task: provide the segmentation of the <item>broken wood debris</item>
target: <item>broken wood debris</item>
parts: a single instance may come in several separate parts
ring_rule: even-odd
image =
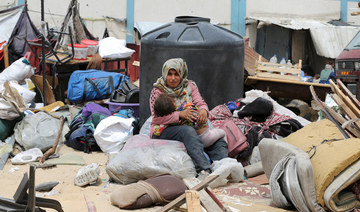
[[[336,83],[332,80],[330,80],[331,89],[333,93],[329,95],[332,96],[331,97],[341,109],[342,113],[341,114],[337,112],[333,109],[329,107],[323,102],[318,99],[313,86],[310,87],[311,92],[315,101],[320,107],[327,117],[335,124],[340,127],[340,131],[341,131],[345,138],[355,137],[360,139],[360,106],[359,102],[355,97],[341,81],[337,78]]]

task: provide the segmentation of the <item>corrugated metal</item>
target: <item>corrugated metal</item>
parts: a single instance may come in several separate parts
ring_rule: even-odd
[[[291,29],[296,30],[307,29],[321,27],[332,26],[332,25],[325,22],[323,22],[316,20],[306,19],[302,19],[290,18],[292,19],[281,17],[269,17],[251,16],[246,18],[251,19],[252,19],[261,21],[270,24],[274,24],[282,27]]]
[[[339,26],[333,27],[311,28],[310,29],[311,36],[316,50],[318,55],[330,58],[336,58],[356,34],[359,30],[359,27]]]
[[[245,51],[244,64],[244,68],[248,73],[251,76],[255,75],[255,74],[256,68],[255,70],[256,61],[259,60],[259,56],[261,56],[261,55],[257,53],[254,49],[249,46],[248,41],[245,41]],[[264,62],[268,62],[267,58],[261,57],[261,61]]]
[[[166,23],[150,22],[135,22],[134,29],[135,27],[138,31],[141,37],[148,32],[157,28],[165,24]]]
[[[352,26],[335,26],[328,23],[315,20],[299,19],[291,19],[271,17],[248,17],[248,19],[252,19],[261,21],[268,24],[274,24],[282,27],[291,29],[296,30],[302,30],[300,29],[310,30],[310,32],[316,51],[318,55],[329,58],[336,58],[351,40],[356,34],[360,29],[360,27]]]

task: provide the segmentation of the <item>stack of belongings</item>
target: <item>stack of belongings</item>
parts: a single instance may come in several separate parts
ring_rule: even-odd
[[[348,211],[360,206],[359,191],[360,167],[360,163],[358,159],[360,155],[360,138],[354,138],[344,139],[341,133],[333,122],[323,118],[323,120],[312,123],[286,137],[281,140],[264,139],[260,142],[259,147],[261,158],[265,173],[269,179],[273,202],[276,206],[284,208],[295,206],[298,211],[323,211],[327,210],[336,211]]]

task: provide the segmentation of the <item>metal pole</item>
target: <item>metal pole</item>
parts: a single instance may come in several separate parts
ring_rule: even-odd
[[[45,69],[46,71],[45,54],[45,30],[44,13],[44,0],[41,0],[41,23],[42,41],[42,67],[43,85],[43,98],[44,106],[48,105],[47,104],[46,99],[46,74]]]

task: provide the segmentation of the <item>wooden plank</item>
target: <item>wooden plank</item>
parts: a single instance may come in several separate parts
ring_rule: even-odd
[[[245,83],[247,85],[251,85],[256,83],[256,81],[266,81],[282,83],[296,84],[300,85],[309,86],[313,85],[315,87],[325,87],[330,89],[332,87],[328,84],[325,84],[309,82],[297,81],[291,81],[284,79],[279,79],[265,78],[257,76],[248,76]]]
[[[10,63],[9,65],[9,58],[8,49],[8,45],[4,45],[3,47],[4,59],[4,66],[5,68],[9,67]]]
[[[204,190],[200,190],[199,192],[199,196],[202,204],[205,209],[210,212],[221,212],[223,211],[210,195]],[[184,183],[189,187],[192,187],[196,185],[197,184],[197,180],[196,179],[192,179],[186,178],[187,179],[183,179]]]
[[[350,98],[343,93],[335,83],[331,80],[330,79],[330,84],[334,93],[336,93],[346,105],[355,115],[354,118],[360,118],[360,110],[354,104],[350,99]]]
[[[258,72],[257,71],[256,76],[261,77],[268,78],[272,78],[288,80],[295,81],[300,81],[300,77],[296,76],[288,75],[275,74],[262,72]]]
[[[207,187],[204,189],[208,194],[221,209],[221,210],[225,212],[225,211],[229,211],[227,210],[228,208],[224,206],[220,200],[219,200],[217,196],[210,187]]]
[[[187,211],[190,212],[201,212],[201,208],[199,196],[198,191],[190,190],[186,190],[185,193],[186,199]]]
[[[262,64],[260,62],[256,68],[258,72],[258,70],[269,71],[285,73],[294,74],[300,75],[301,71],[300,69],[296,68],[282,66],[278,67],[265,64]],[[289,66],[288,64],[287,66]]]
[[[140,62],[138,61],[133,61],[132,65],[135,66],[140,67]]]
[[[181,195],[174,200],[169,203],[159,210],[157,211],[160,212],[164,212],[168,211],[172,208],[178,206],[179,206],[184,203],[185,203],[185,193]],[[213,175],[208,177],[200,183],[190,189],[193,190],[199,191],[207,186],[213,181],[220,176],[216,175]]]
[[[325,103],[321,102],[321,101],[315,92],[314,87],[312,86],[310,86],[310,91],[312,95],[314,100],[325,114],[330,121],[334,123],[342,135],[344,139],[350,138],[349,134],[343,129],[339,123],[329,112],[325,106]]]
[[[346,119],[338,113],[331,108],[327,106],[327,105],[323,103],[323,105],[334,118],[343,126],[343,124],[347,122],[348,120]],[[346,129],[354,136],[358,138],[360,138],[360,129],[358,128],[352,123],[345,126],[345,130]]]
[[[355,106],[360,110],[360,104],[359,100],[356,99],[355,95],[351,93],[349,89],[344,85],[340,79],[338,79],[336,80],[337,84],[342,91],[348,96]]]
[[[244,69],[247,70],[248,74],[252,76],[255,75],[255,70],[256,72],[255,66],[256,68],[256,62],[258,59],[260,55],[252,48],[248,45],[248,42],[246,42],[245,45],[245,50],[244,65]],[[264,62],[268,62],[268,60],[266,58],[262,57],[260,57],[260,61]]]
[[[299,60],[299,64],[295,65],[281,64],[265,62],[262,62],[262,57],[260,54],[259,57],[258,61],[256,61],[255,66],[256,72],[255,76],[260,77],[270,78],[283,79],[295,81],[301,81],[301,60]]]
[[[341,126],[348,121],[338,113],[331,108],[326,105],[324,105],[332,116],[341,124]],[[353,124],[349,124],[345,126],[345,130],[346,129],[353,135],[357,138],[360,138],[360,129],[358,128]]]
[[[330,94],[331,98],[343,109],[347,116],[351,119],[355,119],[357,118],[356,116],[350,108],[344,103],[343,99],[342,99],[336,94]],[[360,121],[358,121],[354,123],[358,124],[357,125],[358,128],[360,125]]]

